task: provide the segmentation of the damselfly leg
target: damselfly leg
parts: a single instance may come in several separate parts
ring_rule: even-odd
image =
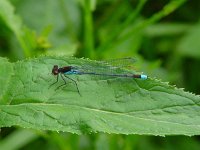
[[[64,76],[72,81],[74,81],[72,82],[76,85],[77,91],[79,94],[81,96],[78,86],[75,80],[65,75]]]
[[[64,82],[64,83],[57,87],[55,90],[57,90],[63,86],[65,86],[67,83],[65,79],[65,77],[73,82],[76,86],[77,91],[79,94],[81,96],[78,86],[75,80],[71,78],[66,75],[61,73],[60,75],[62,79]],[[57,83],[59,78],[59,74],[57,74],[57,77],[56,82],[52,83],[49,88],[53,85]],[[64,75],[64,76],[63,77],[63,75]]]
[[[49,86],[49,88],[58,82],[59,75],[58,73],[56,81]]]

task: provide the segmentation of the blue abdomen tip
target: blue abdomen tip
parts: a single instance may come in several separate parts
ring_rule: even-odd
[[[141,79],[145,80],[149,77],[147,75],[141,75]]]

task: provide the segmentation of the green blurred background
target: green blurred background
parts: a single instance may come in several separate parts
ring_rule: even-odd
[[[85,57],[98,60],[125,57],[135,57],[137,61],[136,69],[138,69],[151,77],[155,77],[162,80],[196,94],[200,94],[200,20],[200,0],[113,0],[45,0],[41,1],[37,0],[0,0],[2,4],[6,4],[0,6],[0,56],[7,57],[13,62],[30,57],[36,57],[42,55],[64,55],[80,57]],[[53,150],[60,149],[64,150],[69,149],[144,149],[200,149],[199,136],[194,137],[174,136],[163,137],[131,135],[118,135],[102,133],[95,133],[87,135],[76,135],[69,133],[63,133],[27,130],[16,128],[3,128],[1,131],[0,144],[0,149],[48,149]]]

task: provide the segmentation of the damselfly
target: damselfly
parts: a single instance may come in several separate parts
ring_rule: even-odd
[[[96,66],[89,66],[85,65],[81,66],[68,66],[60,67],[59,69],[58,65],[54,65],[52,70],[52,74],[56,76],[57,76],[57,81],[50,85],[52,85],[58,82],[59,76],[59,74],[64,82],[65,83],[56,88],[58,89],[62,86],[66,85],[66,82],[65,77],[70,80],[76,85],[77,91],[80,95],[80,92],[77,84],[75,80],[67,76],[70,75],[86,75],[103,76],[112,77],[131,78],[137,78],[145,80],[148,78],[147,75],[141,74],[136,74],[124,72],[116,73],[116,71],[114,70],[121,69],[121,67],[123,67],[127,66],[131,63],[133,59],[131,58],[125,58],[121,59],[117,59],[109,61],[102,61],[98,62]],[[120,62],[120,65],[117,66],[112,63],[115,62]]]

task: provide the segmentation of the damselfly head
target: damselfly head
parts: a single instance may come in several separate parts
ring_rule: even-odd
[[[54,75],[58,75],[59,73],[58,65],[54,65],[52,71],[53,76]]]

